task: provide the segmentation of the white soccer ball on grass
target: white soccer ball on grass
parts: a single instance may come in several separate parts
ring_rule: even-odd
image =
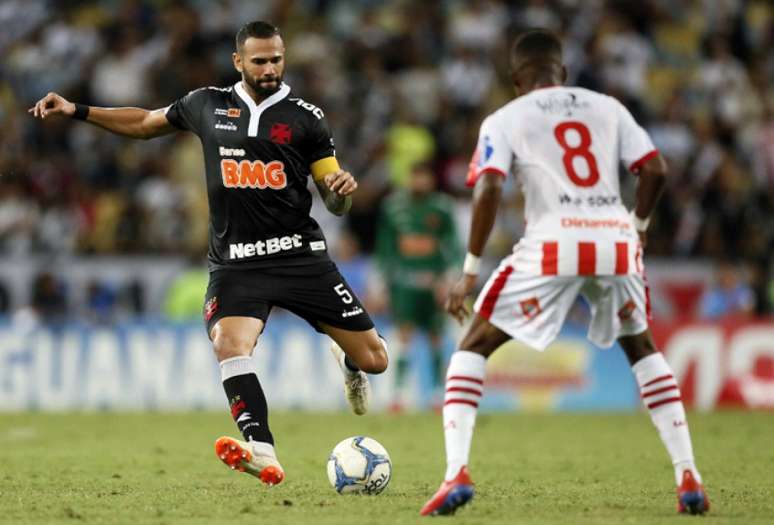
[[[340,494],[359,493],[373,495],[381,493],[388,484],[391,478],[391,461],[388,453],[382,445],[372,438],[363,436],[355,436],[345,439],[336,445],[329,457],[327,465],[327,472],[330,483]]]

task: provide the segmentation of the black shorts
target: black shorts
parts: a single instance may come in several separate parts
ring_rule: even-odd
[[[254,317],[266,322],[272,307],[276,306],[287,310],[303,318],[318,331],[322,333],[319,322],[350,331],[365,331],[374,327],[372,320],[333,262],[328,262],[305,266],[264,269],[220,269],[211,271],[203,313],[208,333],[219,319],[230,316]]]

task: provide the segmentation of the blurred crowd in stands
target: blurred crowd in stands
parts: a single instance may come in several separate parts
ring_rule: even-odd
[[[83,123],[60,119],[34,121],[25,110],[48,91],[57,91],[72,100],[93,105],[159,108],[202,85],[231,85],[239,79],[231,63],[235,31],[247,20],[266,19],[281,27],[287,49],[286,81],[305,98],[323,108],[336,138],[339,159],[361,184],[351,214],[345,222],[317,214],[332,242],[342,237],[367,259],[372,252],[376,218],[384,196],[405,185],[413,164],[432,162],[439,189],[457,199],[460,231],[467,232],[469,192],[463,183],[482,117],[510,98],[507,45],[522,28],[547,27],[563,36],[570,82],[618,97],[647,129],[670,164],[669,186],[650,227],[647,256],[709,259],[721,263],[718,289],[743,287],[726,301],[705,296],[699,310],[709,317],[736,301],[745,311],[772,312],[774,302],[774,12],[768,0],[439,0],[425,1],[327,0],[191,0],[125,0],[81,1],[4,0],[0,10],[0,257],[55,256],[78,254],[205,254],[207,243],[207,211],[200,146],[195,135],[182,133],[150,141],[125,140]],[[505,254],[523,230],[522,199],[515,184],[510,184],[492,248],[493,259]],[[635,178],[622,170],[623,186],[631,203]],[[44,280],[38,287],[44,291],[54,286]]]

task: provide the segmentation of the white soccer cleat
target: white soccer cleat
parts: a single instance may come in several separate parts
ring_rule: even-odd
[[[340,367],[344,376],[344,384],[345,396],[353,412],[357,415],[364,415],[368,410],[370,402],[371,392],[370,382],[366,373],[362,371],[352,371],[347,368],[345,362],[345,353],[337,343],[332,342],[330,349]]]
[[[216,439],[215,446],[216,455],[231,469],[250,474],[258,478],[265,484],[271,486],[281,483],[284,478],[284,472],[274,453],[272,445],[261,443],[249,443],[226,436]]]

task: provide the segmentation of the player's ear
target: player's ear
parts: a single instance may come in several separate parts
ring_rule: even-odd
[[[233,52],[235,53],[232,53],[232,58],[233,64],[236,70],[241,73],[243,72],[243,67],[241,54],[237,52]]]
[[[512,82],[516,96],[517,97],[521,95],[521,88],[520,88],[518,76],[516,72],[512,72],[511,75]]]

